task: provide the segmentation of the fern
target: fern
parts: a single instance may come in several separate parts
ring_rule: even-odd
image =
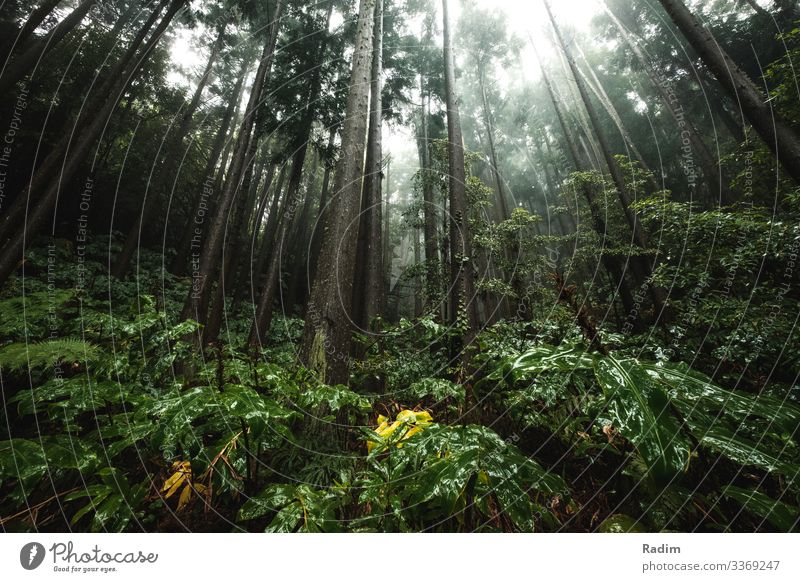
[[[34,343],[12,343],[0,349],[0,367],[13,371],[18,371],[27,367],[32,370],[63,363],[89,363],[95,361],[99,358],[100,352],[94,345],[82,340],[71,338],[60,338]]]

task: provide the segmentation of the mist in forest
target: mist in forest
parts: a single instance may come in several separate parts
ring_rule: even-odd
[[[190,531],[353,532],[795,532],[800,514],[800,343],[798,339],[800,216],[800,7],[792,0],[573,0],[568,1],[412,0],[8,0],[0,5],[0,370],[3,408],[0,441],[0,526],[10,532]]]

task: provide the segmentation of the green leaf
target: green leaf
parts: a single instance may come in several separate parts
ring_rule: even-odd
[[[800,465],[793,460],[783,460],[764,450],[757,444],[716,423],[712,425],[702,427],[693,427],[693,431],[700,439],[702,445],[719,452],[738,464],[758,467],[769,472],[780,473],[786,477],[788,486],[795,488],[798,482],[797,478],[800,473]]]
[[[659,482],[667,481],[684,471],[688,464],[691,447],[671,409],[669,398],[661,388],[655,384],[644,368],[634,360],[620,360],[611,355],[595,361],[595,375],[602,388],[608,403],[608,410],[615,425],[623,436],[633,443],[639,453],[648,465],[650,474]]]
[[[640,522],[629,516],[624,514],[614,514],[605,519],[598,527],[598,531],[602,533],[639,533],[647,531]]]
[[[749,511],[768,521],[782,532],[790,532],[796,529],[800,520],[800,509],[790,506],[785,503],[773,499],[758,490],[749,490],[733,486],[726,486],[723,495],[735,500]]]
[[[726,390],[712,383],[710,379],[702,374],[689,369],[685,364],[657,363],[659,364],[642,364],[651,375],[668,385],[674,397],[700,407],[706,411],[720,412],[738,422],[749,416],[756,416],[775,424],[786,434],[792,435],[800,423],[800,408],[791,403],[766,395],[751,395],[737,390]]]

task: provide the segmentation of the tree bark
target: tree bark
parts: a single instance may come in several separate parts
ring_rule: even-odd
[[[83,0],[78,6],[49,32],[3,68],[0,78],[0,95],[11,91],[15,85],[33,69],[34,69],[44,56],[59,44],[61,40],[81,23],[91,9],[97,4],[100,0]]]
[[[357,236],[357,221],[360,208],[361,187],[368,116],[375,0],[361,0],[351,75],[342,138],[341,156],[337,164],[334,186],[334,207],[327,222],[317,275],[311,291],[305,325],[301,357],[309,368],[325,383],[348,383],[351,328],[347,311],[351,307]]]
[[[191,318],[201,324],[205,323],[222,243],[225,222],[230,208],[240,187],[246,169],[247,157],[253,137],[254,122],[258,107],[260,106],[272,63],[280,20],[281,0],[276,0],[269,30],[266,38],[250,96],[234,147],[230,170],[205,244],[202,251],[197,272],[193,274],[193,280],[181,316],[183,320]]]
[[[383,177],[382,130],[382,68],[383,6],[383,0],[376,0],[371,78],[370,115],[364,180],[362,196],[362,210],[359,231],[359,257],[358,264],[364,266],[357,271],[357,280],[360,273],[361,292],[354,293],[355,299],[353,307],[356,323],[362,330],[369,331],[370,322],[384,311],[385,298],[384,291],[382,228],[382,181]]]
[[[450,284],[449,318],[451,325],[456,325],[464,332],[458,349],[465,368],[469,369],[470,357],[470,345],[474,338],[478,323],[474,281],[474,269],[472,253],[472,236],[469,224],[469,209],[466,196],[466,180],[464,148],[456,90],[454,58],[452,48],[448,9],[448,0],[442,0],[443,14],[443,40],[444,74],[447,115],[449,174],[448,178],[450,213],[449,229],[450,233]]]
[[[793,129],[773,110],[769,100],[747,75],[728,55],[720,46],[709,30],[702,25],[680,0],[659,0],[662,6],[712,73],[734,101],[739,103],[747,120],[762,138],[769,149],[775,154],[788,175],[796,182],[800,184],[800,135]]]
[[[331,159],[326,159],[317,217],[311,243],[308,269],[309,281],[309,290],[313,285],[313,283],[316,278],[317,265],[322,243],[323,237],[321,232],[325,222],[325,214],[329,191],[330,179],[332,168],[332,163]],[[329,155],[332,155],[336,134],[336,126],[332,126],[329,130],[328,144]]]
[[[0,63],[5,63],[12,52],[16,49],[20,50],[24,48],[27,41],[35,30],[56,7],[63,0],[45,0],[39,6],[34,9],[16,35],[7,39],[0,48]]]
[[[28,189],[29,198],[34,198],[33,194],[43,191],[37,202],[25,216],[16,233],[5,246],[0,257],[0,283],[5,282],[22,258],[28,237],[40,231],[47,217],[55,208],[62,183],[68,183],[74,176],[84,161],[92,145],[105,128],[121,94],[123,93],[178,12],[184,6],[184,0],[173,0],[169,8],[139,53],[135,63],[125,67],[115,84],[106,95],[101,107],[93,112],[91,121],[79,135],[74,150],[69,151],[70,140],[68,135],[63,147],[51,153],[43,165],[54,165],[65,155],[59,179],[47,181],[49,174],[46,168],[39,168]],[[136,47],[135,43],[145,35],[140,34],[131,48]],[[22,211],[29,210],[23,200]],[[151,18],[145,28],[151,24]],[[8,218],[4,226],[9,224]]]

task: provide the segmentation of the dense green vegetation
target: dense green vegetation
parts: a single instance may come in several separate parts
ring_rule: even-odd
[[[800,523],[800,345],[797,328],[800,294],[800,99],[792,64],[800,59],[800,12],[795,2],[598,2],[590,24],[572,27],[564,7],[529,9],[539,20],[525,39],[503,11],[473,1],[378,0],[188,1],[21,0],[2,5],[0,125],[8,147],[0,152],[0,373],[3,429],[0,433],[0,525],[4,531],[257,531],[286,532],[795,531]],[[705,39],[685,30],[686,16],[702,20]],[[198,60],[171,51],[169,42],[188,43]],[[719,64],[736,63],[733,80],[718,76]]]

